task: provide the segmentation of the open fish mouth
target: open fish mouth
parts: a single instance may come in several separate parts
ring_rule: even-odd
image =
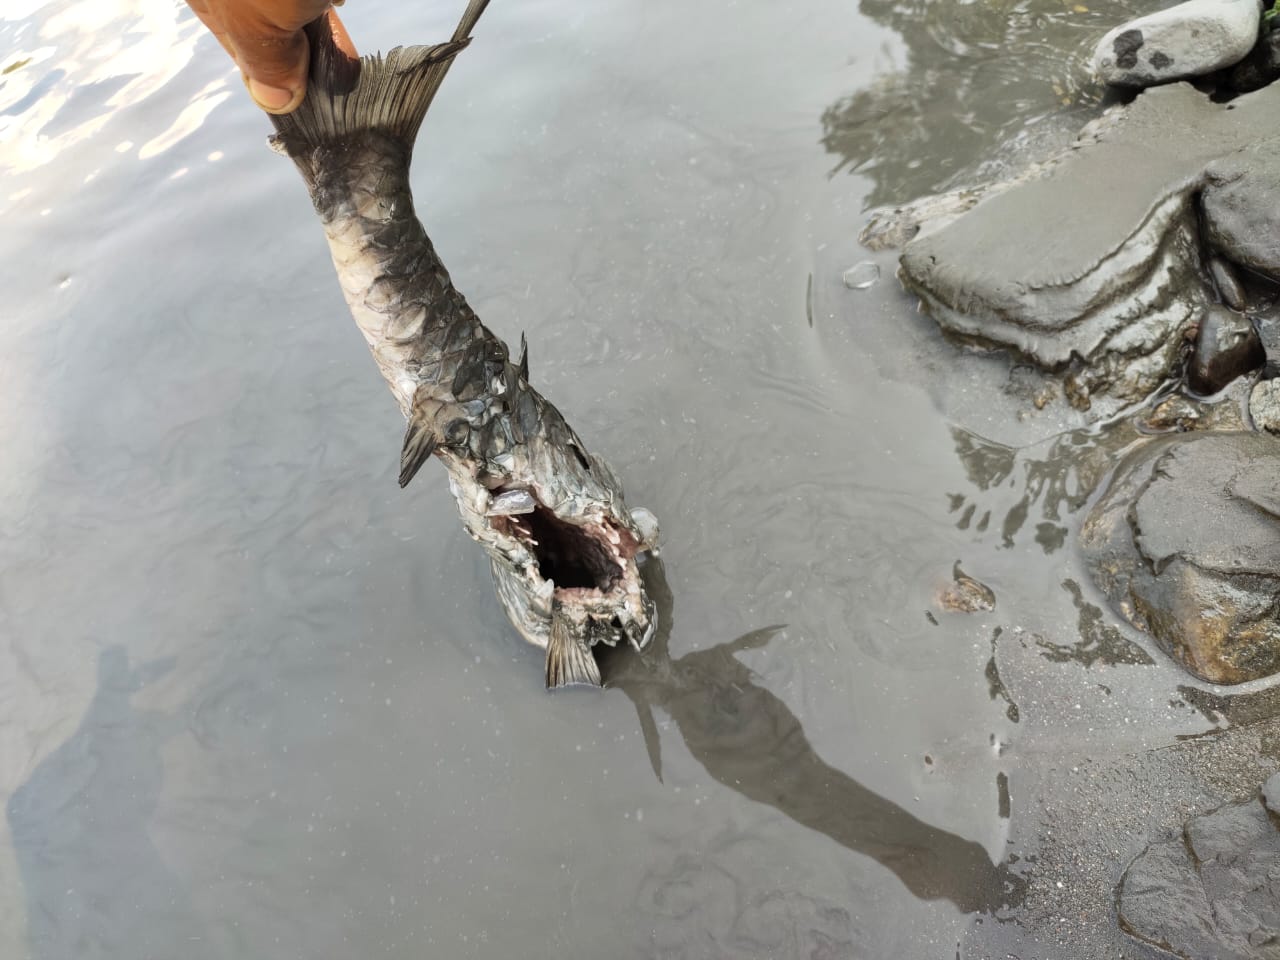
[[[548,651],[546,684],[552,687],[575,683],[601,683],[592,650],[598,643],[612,648],[624,640],[640,653],[649,646],[657,627],[656,609],[644,590],[639,562],[648,554],[657,554],[658,532],[656,519],[644,508],[628,510],[613,496],[578,495],[556,505],[555,497],[534,483],[504,482],[492,487],[474,475],[468,464],[447,455],[441,457],[449,471],[451,488],[468,531],[488,552],[497,595],[512,625],[529,642]],[[591,457],[592,479],[606,481],[605,488],[613,488],[611,472],[600,460]],[[574,671],[558,666],[567,656],[577,665]]]

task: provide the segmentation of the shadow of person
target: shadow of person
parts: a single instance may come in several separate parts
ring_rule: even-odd
[[[39,765],[8,802],[7,815],[26,897],[30,956],[36,960],[91,960],[127,957],[179,957],[197,960],[212,956],[209,945],[200,935],[202,926],[176,877],[163,861],[148,832],[164,780],[160,747],[168,732],[162,718],[133,709],[131,695],[172,669],[171,658],[130,668],[125,648],[113,645],[99,653],[96,692],[77,730]]]
[[[659,560],[645,566],[646,587],[659,608],[660,626],[651,646],[642,656],[620,648],[604,659],[606,686],[621,689],[635,704],[654,773],[661,779],[660,743],[653,708],[664,710],[675,723],[689,751],[715,780],[752,800],[773,807],[796,822],[824,834],[846,848],[871,857],[893,872],[916,897],[929,900],[948,899],[964,912],[989,912],[1021,903],[1027,882],[1004,865],[994,866],[981,845],[928,824],[824,762],[809,744],[800,722],[783,701],[758,684],[733,654],[764,646],[782,627],[769,626],[722,644],[672,660],[668,651],[673,601]]]

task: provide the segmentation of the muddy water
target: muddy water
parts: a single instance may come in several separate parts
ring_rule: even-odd
[[[21,1],[0,12],[0,255],[6,282],[0,336],[0,840],[0,955],[18,957],[953,957],[983,930],[1031,924],[1028,896],[1073,878],[1036,872],[1054,826],[1044,811],[1079,756],[1120,757],[1211,726],[1177,689],[1187,681],[1101,609],[1070,543],[1081,509],[1112,454],[1134,438],[1123,430],[1069,431],[1049,412],[1029,419],[1007,362],[959,352],[939,339],[893,283],[891,259],[865,290],[842,284],[865,209],[1008,167],[1065,137],[1097,108],[1081,64],[1115,16],[1052,0],[970,3],[628,1],[493,3],[430,116],[416,154],[417,207],[456,280],[494,330],[529,339],[533,379],[664,523],[665,551],[649,572],[665,623],[653,655],[608,662],[609,690],[545,695],[539,658],[509,631],[437,471],[396,490],[400,418],[344,308],[301,182],[262,145],[267,130],[220,53],[181,5]],[[366,49],[446,37],[457,13],[449,3],[348,5],[350,31]],[[958,614],[937,604],[957,565],[995,591],[996,609]],[[1079,909],[1069,919],[1105,932],[1110,918]]]

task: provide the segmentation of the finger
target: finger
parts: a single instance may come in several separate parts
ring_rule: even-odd
[[[326,14],[335,44],[344,54],[353,59],[358,59],[359,56],[349,35],[336,10],[331,7]],[[340,6],[345,0],[335,0],[334,6]]]
[[[284,28],[263,22],[256,17],[241,17],[229,12],[222,22],[234,56],[244,75],[245,82],[251,96],[260,108],[269,113],[289,113],[300,104],[305,96],[309,49],[306,39],[300,28]]]

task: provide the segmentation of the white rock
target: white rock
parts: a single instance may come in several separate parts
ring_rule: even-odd
[[[1280,434],[1280,379],[1271,379],[1258,382],[1252,389],[1249,404],[1249,411],[1256,427],[1273,434]]]
[[[1258,39],[1261,14],[1260,0],[1189,0],[1171,8],[1136,19],[1108,32],[1096,47],[1093,63],[1095,73],[1105,82],[1116,86],[1142,87],[1204,74],[1236,64],[1248,54]]]

